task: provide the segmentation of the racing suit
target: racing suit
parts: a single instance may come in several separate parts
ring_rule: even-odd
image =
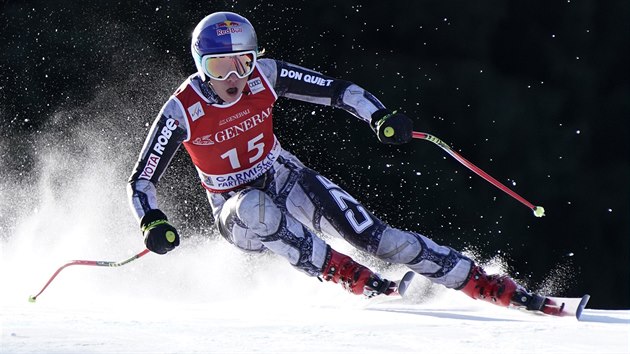
[[[217,228],[223,237],[242,250],[259,252],[267,249],[285,258],[296,268],[312,276],[321,276],[324,267],[327,245],[319,235],[323,234],[344,239],[355,247],[388,262],[407,265],[412,270],[450,288],[461,288],[467,279],[473,264],[471,260],[451,248],[439,245],[419,233],[403,231],[385,224],[339,186],[302,163],[294,155],[283,149],[273,132],[273,105],[279,96],[343,109],[366,123],[370,123],[374,112],[386,108],[373,95],[353,83],[329,77],[296,65],[272,59],[259,59],[242,95],[233,103],[225,104],[197,74],[191,75],[166,102],[152,125],[128,184],[129,199],[138,221],[149,209],[157,209],[156,186],[177,150],[183,145],[191,157],[210,203]]]

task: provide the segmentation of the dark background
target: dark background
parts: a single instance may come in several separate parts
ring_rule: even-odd
[[[419,231],[443,244],[469,251],[484,261],[496,256],[508,262],[512,274],[530,286],[569,296],[590,292],[592,308],[630,308],[628,119],[630,115],[630,2],[586,0],[524,1],[274,1],[3,1],[0,28],[0,114],[2,118],[3,175],[18,179],[36,178],[35,164],[43,132],[57,134],[48,146],[73,144],[63,138],[72,130],[88,126],[101,133],[93,138],[111,142],[112,153],[124,156],[131,170],[151,121],[170,94],[195,68],[189,52],[191,30],[207,13],[224,10],[239,12],[253,23],[268,57],[285,60],[355,82],[378,96],[389,108],[402,110],[415,120],[415,129],[438,136],[472,162],[534,204],[546,207],[547,216],[535,219],[530,210],[462,166],[430,142],[415,141],[400,148],[380,145],[368,127],[343,111],[286,100],[279,101],[275,117],[276,131],[285,148],[348,190],[385,221],[397,227]],[[180,152],[163,180],[160,192],[167,212],[186,234],[202,233],[215,238],[208,206],[186,154]],[[183,191],[172,186],[182,179],[191,186]]]

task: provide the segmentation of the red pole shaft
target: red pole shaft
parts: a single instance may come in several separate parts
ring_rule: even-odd
[[[96,266],[117,267],[124,265],[143,256],[150,251],[146,249],[141,252],[135,255],[130,258],[123,261],[118,262],[104,261],[82,260],[74,260],[65,264],[56,270],[56,271],[40,291],[40,292],[35,295],[30,297],[28,301],[34,302],[39,295],[43,293],[43,292],[57,276],[62,270],[69,266],[76,265]]]
[[[414,131],[412,134],[413,138],[430,141],[436,144],[463,165],[498,188],[523,204],[533,211],[537,208],[531,203],[506,186],[466,159],[437,137],[431,135],[426,133],[418,132]]]

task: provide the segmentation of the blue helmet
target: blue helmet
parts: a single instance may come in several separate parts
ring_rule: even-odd
[[[202,67],[202,56],[210,54],[220,54],[247,51],[253,51],[257,53],[258,49],[257,37],[254,29],[250,22],[245,18],[235,13],[229,12],[216,12],[207,16],[198,23],[192,34],[191,47],[191,51],[195,64],[200,75],[203,81],[207,79]]]

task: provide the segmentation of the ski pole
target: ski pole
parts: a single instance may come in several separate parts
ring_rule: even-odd
[[[472,163],[467,160],[440,139],[432,135],[426,133],[413,131],[412,137],[416,139],[426,140],[432,142],[441,148],[463,165],[498,188],[523,204],[533,211],[534,215],[537,217],[541,217],[545,215],[545,209],[541,206],[535,206],[503,184]]]
[[[104,261],[80,260],[74,260],[67,263],[60,267],[51,277],[41,290],[35,295],[29,297],[29,302],[35,302],[37,297],[45,290],[61,271],[65,268],[69,266],[76,265],[99,266],[110,267],[119,267],[129,263],[143,256],[150,251],[146,249],[141,252],[135,255],[130,258],[120,262]]]

